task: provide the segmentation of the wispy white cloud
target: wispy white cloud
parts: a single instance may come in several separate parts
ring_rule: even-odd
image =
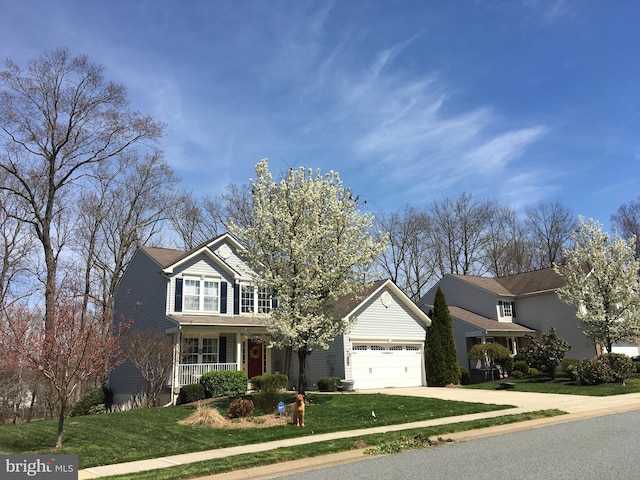
[[[515,175],[504,175],[496,179],[496,188],[500,193],[501,199],[517,210],[521,210],[524,206],[529,205],[540,199],[549,199],[554,197],[560,192],[563,174],[556,172],[555,177],[551,177],[548,172],[539,170],[523,172]]]

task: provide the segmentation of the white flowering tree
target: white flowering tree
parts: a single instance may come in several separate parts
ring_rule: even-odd
[[[567,303],[576,307],[578,318],[582,321],[585,334],[593,341],[602,345],[610,352],[614,343],[624,341],[636,341],[640,335],[640,285],[639,281],[640,261],[635,259],[635,236],[627,240],[616,235],[612,237],[607,233],[602,231],[602,224],[593,220],[586,221],[581,216],[579,227],[572,235],[574,245],[566,250],[566,260],[564,265],[553,267],[564,279],[565,285],[558,290],[560,297]]]
[[[264,159],[255,166],[256,178],[251,180],[251,222],[243,226],[231,223],[228,229],[247,246],[247,259],[251,267],[261,273],[257,281],[274,292],[277,298],[277,306],[271,313],[267,324],[273,346],[290,349],[297,354],[299,362],[298,391],[304,392],[306,385],[306,361],[314,348],[327,349],[334,336],[345,333],[350,321],[337,318],[333,310],[336,299],[362,289],[365,278],[376,260],[386,247],[386,236],[372,231],[373,216],[358,211],[358,198],[341,182],[338,173],[331,171],[325,174],[302,167],[290,170],[280,181],[274,181],[269,170],[268,160]]]

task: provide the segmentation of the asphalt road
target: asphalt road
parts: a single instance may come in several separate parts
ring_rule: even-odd
[[[638,460],[640,452],[640,410],[624,413],[607,415],[512,433],[399,454],[379,457],[333,467],[316,470],[277,478],[297,480],[356,479],[414,480],[435,479],[455,480],[460,479],[489,480],[543,480],[640,479],[640,464]]]

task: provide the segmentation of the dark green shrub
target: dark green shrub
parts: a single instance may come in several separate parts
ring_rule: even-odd
[[[601,355],[602,360],[608,363],[612,376],[610,381],[613,383],[623,383],[624,380],[632,376],[634,372],[634,368],[633,361],[627,355],[615,353],[610,353],[608,354]]]
[[[469,370],[467,368],[460,366],[461,379],[460,381],[462,385],[470,385],[471,383],[471,378]]]
[[[286,390],[288,383],[288,376],[284,374],[262,374],[264,375],[256,376],[251,378],[251,383],[253,384],[253,388],[258,391],[273,391]]]
[[[276,412],[277,405],[284,397],[284,392],[288,384],[288,379],[287,375],[281,374],[265,374],[251,378],[254,388],[259,391],[254,395],[254,400],[265,415]]]
[[[566,373],[570,380],[577,381],[578,370],[581,362],[582,361],[578,359],[566,358],[561,361],[561,369]]]
[[[562,362],[566,353],[571,347],[569,343],[557,335],[555,328],[551,328],[548,333],[543,333],[540,337],[528,336],[529,344],[521,351],[527,356],[527,360],[530,365],[540,370],[552,379],[554,379],[557,366]]]
[[[317,383],[319,391],[324,392],[334,392],[338,391],[338,389],[341,383],[341,379],[338,377],[323,377],[319,378]]]
[[[513,357],[514,362],[522,361],[527,362],[527,358],[525,354],[521,352],[520,352]]]
[[[498,360],[497,362],[502,368],[504,372],[510,373],[514,368],[514,363],[513,358],[509,356],[509,357],[502,359]]]
[[[202,375],[200,379],[200,384],[204,387],[206,398],[228,396],[234,396],[246,394],[248,381],[247,375],[241,371],[212,371]]]
[[[180,390],[177,403],[181,405],[194,402],[201,400],[205,398],[205,390],[203,385],[199,384],[190,384],[182,386]]]
[[[593,357],[582,360],[578,368],[577,374],[581,384],[590,385],[595,385],[609,382],[612,376],[609,365],[605,362],[602,361],[601,357]]]
[[[88,415],[94,413],[101,413],[108,410],[112,406],[113,395],[110,389],[105,387],[101,387],[83,396],[73,407],[70,414],[72,416],[79,416]]]
[[[525,375],[524,374],[521,370],[516,369],[511,372],[511,377],[517,379],[521,378]]]
[[[229,406],[229,417],[234,418],[245,418],[253,414],[254,410],[254,405],[252,401],[247,399],[239,398],[235,398]]]
[[[524,375],[528,374],[529,370],[529,366],[527,362],[525,361],[519,360],[514,362],[513,369],[515,371],[520,371],[520,373]]]

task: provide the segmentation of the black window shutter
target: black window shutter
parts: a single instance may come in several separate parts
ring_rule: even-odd
[[[221,286],[220,293],[221,296],[220,301],[220,313],[222,314],[226,314],[227,312],[227,286],[228,286],[227,282],[221,282]]]
[[[175,289],[175,300],[174,311],[177,312],[182,312],[182,306],[183,284],[183,279],[181,278],[176,278]]]
[[[515,306],[515,302],[511,302],[512,316],[513,317],[517,316],[516,315]]]
[[[504,302],[500,301],[497,303],[499,304],[500,316],[503,317],[504,315],[504,310],[503,303]]]
[[[233,314],[235,315],[239,315],[240,299],[240,285],[236,283],[234,283],[233,294],[234,294],[233,303]]]
[[[218,363],[228,363],[226,362],[227,350],[227,338],[223,336],[219,338],[219,352]]]

